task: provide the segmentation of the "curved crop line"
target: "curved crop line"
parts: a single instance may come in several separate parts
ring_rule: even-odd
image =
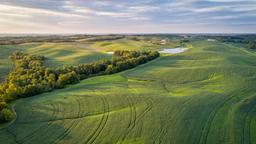
[[[121,134],[117,140],[117,143],[122,143],[122,141],[124,141],[127,136],[132,130],[138,122],[139,121],[153,108],[153,102],[151,99],[145,100],[147,101],[142,100],[142,98],[138,96],[137,97],[141,99],[140,100],[145,102],[147,105],[147,106],[144,111],[137,116],[136,111],[136,105],[135,107],[134,102],[130,102],[134,100],[129,97],[131,96],[127,96],[126,98],[130,108],[131,114],[130,123],[129,123],[128,127],[125,132]],[[124,74],[119,74],[126,79],[127,79],[127,83],[129,83],[128,80],[129,79],[140,81],[158,81],[152,78],[142,79],[138,77],[128,76]],[[139,95],[139,93],[136,88],[133,88],[128,85],[130,84],[127,84],[127,86],[129,89],[133,89],[137,95]],[[135,110],[135,115],[134,121],[132,117],[134,114],[131,113],[134,113],[133,110]]]
[[[48,123],[47,127],[44,127],[44,125],[42,125],[27,135],[20,140],[18,141],[22,141],[23,144],[26,140],[33,138],[32,137],[36,136],[36,133],[41,130],[43,129],[47,129],[49,127],[50,123]],[[53,108],[53,114],[55,117],[56,111],[56,107],[53,105],[52,104]]]
[[[130,96],[126,96],[126,100],[127,100],[130,111],[130,117],[128,126],[122,134],[120,134],[117,140],[117,143],[121,143],[125,138],[130,128],[130,127],[134,127],[131,125],[135,125],[134,123],[136,119],[136,105],[135,107],[134,103],[130,102],[132,101],[130,98]],[[127,84],[127,88],[129,88],[128,86]]]
[[[249,126],[249,143],[253,143],[252,139],[251,128],[252,119],[250,117],[250,119],[249,123],[250,121]],[[249,112],[252,113],[252,112],[255,113],[255,106],[252,111]]]
[[[53,119],[57,119],[58,115],[60,112],[60,106],[61,105],[57,104],[56,108],[54,104],[52,104],[54,108],[54,112]]]
[[[167,134],[168,133],[164,131],[164,127],[160,132],[158,136],[158,138],[159,144],[163,143],[163,139]],[[191,97],[189,98],[183,102],[184,103],[179,104],[177,109],[180,109],[184,107],[184,105],[185,105],[191,101],[192,100],[194,99]],[[176,115],[181,112],[179,111],[175,111],[177,112],[173,111],[175,112],[171,115],[174,115],[168,120],[173,120],[175,116]],[[165,131],[167,129],[169,124],[167,124],[169,123],[165,124]],[[157,139],[152,143],[156,144],[157,142],[156,141]]]
[[[52,124],[50,123],[56,121],[54,120],[49,120],[45,121],[37,121],[36,123],[46,122],[48,123],[47,127],[44,127],[43,125],[34,131],[29,135],[22,139],[24,140],[21,141],[24,141],[29,138],[34,137],[36,135],[37,131],[42,130],[42,128],[46,129],[47,130]],[[55,118],[56,120],[58,113],[60,113],[60,105],[57,105],[57,109],[54,104],[52,104],[54,109],[53,118],[53,119]],[[65,132],[66,133],[68,129],[72,128],[75,122],[73,122],[69,128],[64,132],[64,134],[65,136]],[[65,122],[64,121],[60,122],[64,125]],[[59,137],[62,137],[63,135],[62,133]],[[25,122],[28,123],[32,123],[30,122]],[[59,141],[58,139],[57,141]]]
[[[75,120],[71,120],[75,122],[72,122],[71,126],[65,130],[65,131],[62,135],[58,137],[56,143],[62,140],[67,137],[70,132],[71,131],[75,128],[77,127],[80,122],[81,121],[77,119],[73,119]],[[78,103],[78,107],[77,116],[80,117],[81,117],[82,113],[81,114],[82,108],[81,103],[79,99],[80,98],[74,97],[73,97],[76,103]]]
[[[8,129],[5,130],[10,134],[11,134],[14,139],[15,143],[19,144],[23,144],[23,143],[17,140],[17,136],[12,132]]]
[[[208,137],[212,123],[218,111],[221,107],[225,105],[225,103],[226,103],[231,100],[236,96],[234,95],[229,97],[221,103],[217,104],[217,105],[212,111],[209,116],[209,117],[206,122],[202,129],[203,129],[200,136],[199,140],[199,144],[206,144],[207,142]]]
[[[105,102],[106,107],[105,110],[105,116],[106,114],[105,119],[103,122],[103,124],[98,132],[94,137],[92,140],[91,144],[92,142],[92,144],[96,142],[94,141],[99,137],[106,125],[108,120],[109,114],[109,103],[108,103],[106,98],[103,96],[102,96]]]
[[[124,141],[127,136],[131,130],[135,127],[136,123],[137,115],[136,107],[134,103],[135,102],[131,102],[134,101],[128,96],[127,95],[127,100],[130,106],[131,110],[131,117],[130,121],[131,120],[128,126],[124,135],[122,136],[121,141]]]
[[[134,114],[132,104],[131,104],[129,99],[128,99],[126,95],[126,100],[127,100],[130,112],[130,114],[129,119],[130,117],[128,127],[125,129],[128,129],[132,124]],[[118,136],[117,141],[117,143],[120,143],[120,139],[124,139],[123,138],[125,134],[125,132],[123,132]]]
[[[28,141],[26,140],[33,138],[31,137],[35,137],[38,131],[42,131],[42,129],[46,129],[45,130],[49,129],[49,128],[52,124],[51,125],[51,121],[47,121],[47,126],[46,127],[43,125],[38,128],[28,135],[21,140],[25,142],[26,141]],[[60,105],[58,105],[52,104],[54,112],[53,113],[54,118],[57,118],[57,116],[60,112]],[[61,123],[64,124],[64,122]],[[29,121],[28,123],[30,123]]]
[[[29,139],[30,139],[35,136],[36,136],[36,133],[44,128],[45,129],[46,129],[50,126],[49,125],[48,123],[47,127],[45,127],[42,125],[38,128],[33,131],[29,134],[24,137],[20,140],[18,141],[21,141],[23,143]]]
[[[129,134],[134,128],[143,117],[153,108],[153,101],[151,99],[147,99],[144,101],[141,96],[138,96],[136,97],[141,99],[139,100],[145,102],[147,106],[144,111],[137,115],[136,109],[136,105],[134,104],[135,102],[130,98],[132,97],[127,96],[128,103],[129,101],[131,105],[131,107],[135,112],[134,111],[134,116],[135,116],[131,125],[129,125],[125,132],[121,135],[123,135],[121,139],[121,142],[119,141],[120,139],[118,139],[118,143],[121,143],[124,141]],[[133,90],[134,92],[135,90],[136,95],[139,95],[139,93],[136,88],[131,88],[133,87],[128,86],[128,88]],[[134,102],[131,102],[132,101]]]
[[[250,113],[251,113],[255,110],[256,106],[255,105],[251,107],[247,112],[244,119],[243,134],[242,142],[245,143],[252,143],[251,138],[251,134],[250,130],[251,128],[251,124],[252,118],[250,118]],[[245,138],[247,135],[245,134],[248,133],[248,140],[247,142]],[[248,129],[246,133],[246,129],[246,128]],[[248,128],[247,126],[248,123]]]
[[[80,121],[78,120],[71,120],[75,122],[72,122],[71,126],[66,129],[56,140],[55,143],[57,143],[61,141],[62,140],[67,137],[71,130],[72,131],[76,126],[77,128],[77,124],[78,125]]]
[[[109,113],[109,104],[107,100],[104,96],[98,95],[101,100],[102,100],[103,106],[103,110],[104,112],[99,124],[96,129],[92,132],[86,141],[82,143],[90,144],[89,143],[91,144],[96,142],[95,141],[99,136],[103,130],[106,125],[107,121],[108,121]]]
[[[19,140],[19,142],[23,143],[27,140],[30,139],[35,136],[38,131],[41,130],[42,130],[42,128],[48,128],[49,127],[49,123],[47,126],[48,127],[44,127],[44,125],[42,125],[38,128],[33,131],[29,134]],[[56,109],[53,104],[54,112],[53,111],[54,116],[56,112]],[[21,124],[23,123],[18,122]]]
[[[208,120],[207,121],[204,126],[200,136],[199,143],[202,144],[206,144],[207,142],[208,137],[212,123],[219,109],[222,107],[228,102],[237,96],[236,93],[237,92],[234,92],[230,94],[232,96],[225,98],[227,99],[222,102],[218,104],[217,105],[214,109],[209,116]]]

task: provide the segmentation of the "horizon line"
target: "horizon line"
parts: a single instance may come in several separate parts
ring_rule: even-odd
[[[174,35],[191,34],[208,34],[225,34],[223,35],[230,34],[242,34],[251,35],[249,34],[255,35],[256,33],[256,32],[220,32],[222,33],[218,32],[191,32],[183,33],[185,32],[177,33],[165,33],[159,32],[159,33],[154,32],[150,33],[127,33],[123,32],[119,33],[57,33],[59,32],[55,33],[1,33],[0,31],[0,35]]]

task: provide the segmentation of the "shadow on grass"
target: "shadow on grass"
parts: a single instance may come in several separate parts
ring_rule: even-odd
[[[70,127],[68,125],[65,129],[65,127],[63,127],[63,122],[64,124],[65,120],[62,121],[36,122],[36,120],[33,122],[26,122],[18,117],[23,114],[18,112],[17,117],[17,119],[10,125],[0,130],[0,135],[1,143],[15,143],[19,144],[23,143],[27,144],[32,143],[30,144],[41,143],[57,143],[58,141],[67,140],[71,138],[68,133],[68,131]],[[50,115],[43,113],[41,113],[37,111],[37,115],[41,117],[42,118],[46,118],[50,116]],[[27,108],[25,113],[34,113],[32,109]],[[33,119],[36,115],[29,117],[32,121],[33,121]],[[72,120],[69,125],[72,125]],[[25,103],[19,103],[22,105]]]

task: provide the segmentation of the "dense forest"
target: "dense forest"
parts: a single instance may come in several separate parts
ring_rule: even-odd
[[[0,89],[0,122],[10,121],[14,115],[8,107],[6,103],[12,100],[32,96],[46,92],[52,91],[52,90],[65,87],[66,85],[71,84],[77,83],[81,80],[88,78],[88,77],[106,74],[111,74],[115,73],[132,68],[145,63],[158,57],[159,57],[159,53],[155,51],[145,51],[141,52],[135,51],[115,51],[112,59],[108,60],[102,60],[98,61],[88,64],[82,64],[75,66],[64,66],[60,68],[49,68],[44,66],[45,57],[41,56],[30,55],[22,52],[17,52],[13,53],[10,57],[14,64],[12,71],[8,75],[5,81],[1,84]]]

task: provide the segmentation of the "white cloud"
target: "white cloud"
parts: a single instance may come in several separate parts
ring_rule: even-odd
[[[162,30],[167,32],[174,31],[181,31],[185,27],[192,30],[192,27],[203,25],[204,26],[210,26],[214,27],[213,23],[217,23],[224,26],[236,22],[242,23],[246,20],[252,24],[256,21],[256,0],[169,0],[154,0],[132,1],[117,0],[113,1],[109,0],[49,0],[41,1],[31,0],[24,2],[18,2],[18,0],[2,0],[0,3],[0,31],[8,31],[9,29],[26,30],[30,30],[41,31],[45,30],[60,31],[90,31],[138,31],[153,31]],[[151,27],[146,25],[153,25],[151,30]],[[178,27],[181,25],[179,29],[173,29]],[[130,29],[125,29],[130,26]],[[246,1],[243,4],[242,1]]]
[[[210,19],[221,20],[234,19],[240,18],[240,16],[236,15],[226,15],[224,16],[218,16],[210,17]]]
[[[112,12],[95,12],[96,15],[101,16],[117,17],[121,18],[119,17],[126,18],[132,17],[136,16],[132,13],[126,13]]]
[[[10,14],[10,13],[18,15],[27,14],[25,15],[30,15],[32,16],[36,14],[39,15],[58,16],[61,17],[83,17],[80,15],[74,14],[62,12],[59,12],[50,10],[35,8],[24,7],[18,6],[6,5],[0,4],[0,13],[5,13]]]
[[[80,14],[85,14],[88,16],[94,16],[114,18],[125,18],[131,20],[146,20],[150,19],[144,16],[140,16],[139,13],[144,12],[152,11],[158,9],[158,7],[150,6],[128,6],[124,9],[122,5],[122,8],[120,8],[121,4],[119,4],[116,8],[116,5],[111,8],[115,7],[115,10],[103,10],[105,9],[100,10],[96,10],[96,8],[90,8],[83,6],[77,4],[71,1],[66,1],[63,7],[64,8],[68,9],[68,11],[71,11]],[[97,7],[97,8],[101,7],[100,8],[107,6],[109,6],[110,2],[108,1],[102,1],[100,2],[98,1],[94,3]]]
[[[31,15],[25,14],[11,13],[0,13],[0,16],[5,17],[16,17],[27,18],[31,18]]]
[[[225,2],[223,3],[230,2],[255,2],[255,0],[206,0],[204,1],[217,2]]]
[[[193,12],[200,13],[204,13],[217,12],[227,10],[231,8],[230,6],[215,6],[217,7],[212,7],[198,8],[192,10]]]
[[[128,10],[138,13],[143,12],[151,12],[157,10],[158,10],[162,9],[156,6],[149,6],[145,5],[143,6],[133,6],[128,8]]]

